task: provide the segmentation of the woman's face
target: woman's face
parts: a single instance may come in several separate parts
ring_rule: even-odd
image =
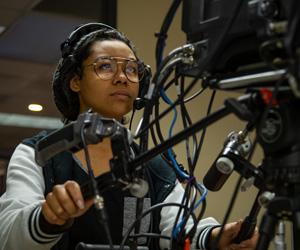
[[[139,89],[139,83],[130,82],[127,78],[124,72],[125,63],[118,63],[118,70],[116,75],[113,79],[105,80],[100,79],[96,74],[93,66],[87,67],[83,67],[83,74],[81,79],[77,75],[70,81],[70,86],[73,91],[78,93],[80,104],[80,114],[92,107],[92,111],[97,113],[107,118],[113,118],[121,122],[123,116],[132,110],[134,100],[137,98]],[[108,56],[126,58],[136,59],[136,58],[132,50],[123,42],[116,40],[107,40],[103,41],[97,41],[93,44],[91,49],[92,53],[81,65],[89,65],[95,62],[98,57]]]

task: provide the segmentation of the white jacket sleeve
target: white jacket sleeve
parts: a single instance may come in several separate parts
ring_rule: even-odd
[[[205,245],[207,237],[213,228],[219,226],[219,224],[214,218],[210,217],[201,220],[197,226],[197,231],[194,237],[191,241],[191,249],[196,249],[198,245],[200,249],[206,249]],[[171,235],[175,219],[178,213],[179,207],[175,206],[167,206],[162,208],[161,213],[160,230],[162,235],[170,236]],[[174,189],[173,190],[164,201],[163,203],[181,203],[184,192],[182,185],[177,181]],[[160,249],[169,249],[169,240],[161,239],[160,242]],[[192,219],[189,219],[186,228],[187,233],[191,229],[194,224]]]
[[[16,149],[12,156],[8,167],[7,176],[6,192],[0,198],[0,250],[7,250],[5,249],[14,250],[25,249],[36,250],[41,249],[45,250],[49,249],[58,242],[62,235],[47,235],[40,231],[38,220],[41,209],[41,205],[45,200],[44,196],[45,186],[42,168],[35,163],[34,156],[34,149],[21,143]]]

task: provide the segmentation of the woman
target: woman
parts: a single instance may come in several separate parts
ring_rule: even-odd
[[[37,136],[23,141],[16,149],[12,157],[8,168],[7,183],[7,190],[0,200],[0,249],[74,249],[79,242],[83,242],[91,244],[106,244],[105,233],[97,221],[96,212],[91,199],[85,201],[81,192],[80,185],[89,180],[84,150],[71,154],[65,151],[55,156],[42,168],[37,165],[34,159],[34,147],[36,142],[48,134],[44,131]],[[114,29],[102,24],[87,24],[74,31],[63,45],[63,56],[56,70],[53,81],[53,91],[55,103],[63,116],[63,120],[66,124],[77,119],[78,115],[90,109],[106,118],[113,118],[119,122],[124,122],[124,115],[132,110],[135,99],[139,96],[145,76],[144,65],[137,59],[135,47],[124,35]],[[173,171],[158,157],[148,165],[147,179],[150,187],[149,194],[145,197],[144,208],[162,202],[180,202],[183,190]],[[136,199],[129,192],[116,189],[110,189],[102,193],[109,216],[109,222],[113,244],[119,245],[130,224],[134,220]],[[109,160],[113,157],[110,139],[105,139],[100,143],[88,146],[92,169],[96,177],[110,170]],[[199,223],[191,248],[209,249],[213,244],[220,229],[219,224],[212,218],[206,218]],[[160,234],[170,235],[177,212],[177,207],[166,207],[161,210],[160,214],[154,215],[154,221],[150,224],[150,218],[144,220],[141,226],[142,232],[157,231],[154,224],[159,224]],[[241,222],[227,224],[218,245],[218,249],[253,249],[258,236],[254,234],[252,238],[239,244],[231,244],[241,226]],[[160,249],[167,248],[169,244],[168,240],[160,240]],[[159,249],[153,240],[148,248]],[[144,238],[138,242],[145,245],[149,243]]]

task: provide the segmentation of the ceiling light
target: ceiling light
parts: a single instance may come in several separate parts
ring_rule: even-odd
[[[4,26],[0,26],[0,34],[4,32],[6,29],[6,27]]]
[[[30,104],[28,107],[29,110],[32,111],[36,111],[37,112],[42,110],[43,108],[41,105],[37,104]]]

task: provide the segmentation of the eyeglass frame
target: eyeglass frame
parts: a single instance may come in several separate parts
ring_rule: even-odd
[[[117,66],[119,62],[116,61],[116,59],[120,59],[126,61],[125,67],[123,71],[124,72],[126,77],[130,82],[135,83],[139,83],[143,78],[145,74],[145,70],[147,67],[141,61],[129,58],[118,57],[106,56],[100,56],[102,57],[98,57],[93,63],[86,65],[82,65],[82,69],[83,68],[91,66],[94,66],[94,70],[96,75],[102,80],[109,80],[114,79],[118,72],[118,68],[116,71],[113,77],[109,79],[104,79],[99,76],[96,69],[97,62],[101,59],[110,59],[114,60]],[[128,78],[126,71],[126,67],[129,62],[136,62],[138,66],[138,75],[143,74],[141,78],[136,82],[133,81]],[[139,68],[142,67],[144,68],[140,71]],[[120,62],[123,63],[125,62]]]

